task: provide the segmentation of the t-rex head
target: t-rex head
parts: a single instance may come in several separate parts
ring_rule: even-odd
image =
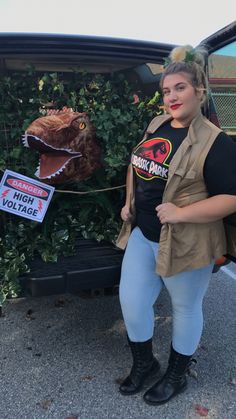
[[[40,152],[39,166],[35,174],[39,179],[49,184],[54,184],[63,183],[69,181],[80,181],[88,177],[97,169],[101,166],[101,150],[96,137],[95,127],[91,123],[86,113],[68,112],[36,118],[29,126],[23,136],[23,142],[25,146],[35,149]]]

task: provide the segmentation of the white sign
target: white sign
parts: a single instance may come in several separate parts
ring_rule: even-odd
[[[7,212],[29,219],[39,222],[42,222],[55,189],[54,187],[48,185],[15,172],[6,169],[0,184],[0,209]]]

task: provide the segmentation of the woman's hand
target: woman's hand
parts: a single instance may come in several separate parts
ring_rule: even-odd
[[[161,204],[156,207],[157,214],[162,224],[167,223],[171,223],[173,224],[182,222],[189,223],[207,223],[216,221],[222,219],[228,215],[233,214],[236,210],[236,196],[234,195],[221,194],[219,195],[213,196],[186,206],[184,207],[178,207],[171,203],[167,203]]]
[[[158,216],[161,223],[162,224],[168,223],[173,224],[180,222],[181,222],[180,216],[181,208],[180,208],[175,205],[171,203],[164,203],[159,205],[155,208],[157,212],[157,216]]]
[[[121,217],[123,221],[128,221],[131,217],[131,215],[130,210],[128,205],[126,205],[122,208],[121,213]]]

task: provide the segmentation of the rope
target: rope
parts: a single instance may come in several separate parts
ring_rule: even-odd
[[[55,189],[55,192],[64,193],[76,194],[81,195],[85,195],[87,194],[100,192],[112,190],[117,189],[123,188],[127,185],[124,184],[119,186],[107,188],[101,189],[92,190],[88,191],[83,191],[85,192],[79,191],[63,190],[59,190]]]
[[[117,187],[112,187],[101,189],[92,190],[88,191],[83,191],[85,192],[79,191],[63,190],[59,190],[55,189],[55,192],[64,193],[76,194],[80,195],[84,195],[92,193],[102,192],[112,190],[123,188],[126,186],[125,183],[124,185],[116,186]],[[1,172],[4,172],[4,170],[2,169],[0,169]]]

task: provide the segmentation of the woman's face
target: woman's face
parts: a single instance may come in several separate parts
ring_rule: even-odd
[[[199,111],[201,106],[201,99],[203,94],[203,90],[196,90],[192,85],[190,81],[189,75],[185,73],[177,73],[168,75],[164,79],[162,88],[163,94],[163,98],[165,107],[168,113],[170,113],[173,118],[172,125],[175,127],[185,127],[189,126],[192,120],[196,115]]]

